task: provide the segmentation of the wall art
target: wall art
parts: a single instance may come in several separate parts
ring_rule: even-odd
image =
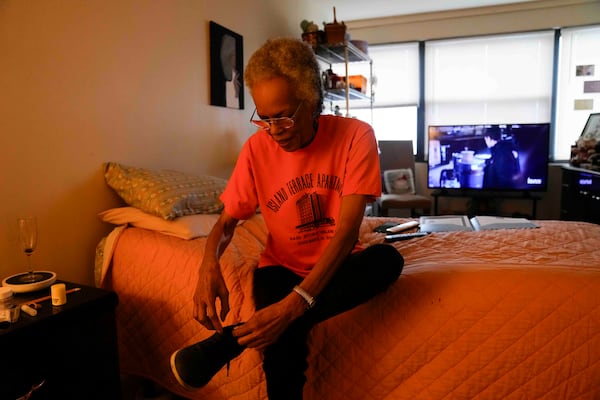
[[[244,109],[243,61],[243,37],[236,33],[210,20],[209,25],[210,49],[210,91],[211,105],[239,109]]]

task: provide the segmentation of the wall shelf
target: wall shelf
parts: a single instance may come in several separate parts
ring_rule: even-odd
[[[372,62],[370,57],[350,42],[345,43],[341,43],[333,45],[324,44],[320,44],[315,48],[315,52],[318,58],[327,63],[346,63],[346,57],[345,50],[347,50],[348,63],[357,62]]]
[[[328,89],[325,94],[325,100],[334,101],[344,101],[346,98],[346,89]],[[348,92],[349,96],[349,100],[370,100],[369,96],[359,91],[349,87]]]

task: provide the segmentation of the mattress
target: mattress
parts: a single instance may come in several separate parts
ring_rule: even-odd
[[[309,399],[528,399],[539,398],[599,399],[600,392],[600,226],[583,222],[537,221],[538,229],[432,233],[426,237],[392,243],[405,257],[404,271],[396,283],[369,302],[317,325],[309,334],[310,352],[304,398]],[[103,245],[104,263],[98,263],[103,287],[115,290],[119,296],[117,315],[121,372],[149,378],[173,392],[192,399],[267,399],[260,353],[249,348],[232,362],[229,372],[221,370],[205,388],[191,392],[180,387],[170,373],[169,356],[177,349],[212,335],[192,318],[192,296],[206,238],[184,240],[141,228],[121,227]],[[238,226],[230,245],[221,259],[223,274],[230,291],[231,311],[226,323],[243,321],[252,315],[251,278],[267,236],[264,220],[258,215]],[[365,247],[383,241],[383,234],[372,232],[376,226],[393,218],[366,217],[362,223],[360,237]]]

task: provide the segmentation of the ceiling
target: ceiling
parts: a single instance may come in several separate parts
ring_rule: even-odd
[[[401,15],[468,8],[513,3],[517,3],[534,0],[417,0],[419,1],[411,0],[305,0],[311,9],[330,10],[330,20],[333,20],[333,7],[336,6],[336,15],[338,22]]]

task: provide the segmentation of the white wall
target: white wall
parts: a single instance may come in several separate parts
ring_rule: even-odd
[[[247,121],[254,107],[247,91],[244,111],[209,106],[208,21],[212,20],[244,36],[244,60],[269,36],[300,35],[296,23],[302,13],[295,1],[272,1],[122,0],[0,0],[0,191],[3,205],[0,209],[0,278],[23,271],[27,262],[18,247],[16,224],[17,216],[33,214],[39,219],[39,245],[32,258],[38,268],[56,271],[59,278],[92,285],[95,246],[112,227],[97,219],[97,213],[122,203],[104,183],[102,163],[112,161],[152,168],[167,168],[227,177],[243,142],[252,131]],[[282,3],[292,4],[287,11]]]

